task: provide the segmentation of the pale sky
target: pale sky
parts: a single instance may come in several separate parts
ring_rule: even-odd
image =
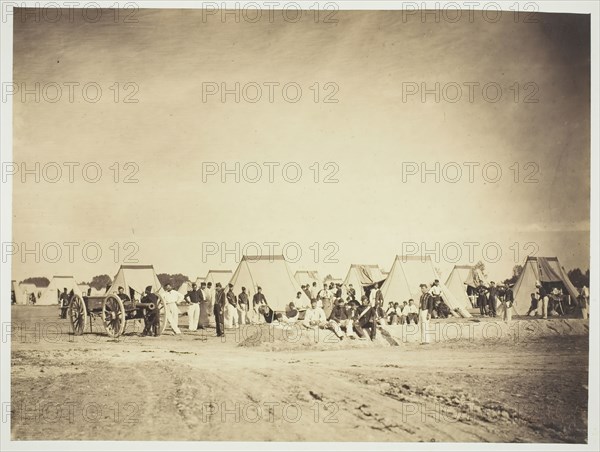
[[[436,23],[390,11],[338,12],[337,23],[314,23],[312,15],[292,24],[279,16],[254,23],[203,19],[200,10],[141,10],[135,23],[123,24],[106,11],[98,23],[83,20],[80,14],[56,23],[14,20],[14,82],[32,89],[35,83],[63,85],[63,95],[56,103],[14,96],[14,161],[28,163],[98,162],[104,173],[98,183],[86,183],[78,171],[72,184],[65,173],[58,183],[14,180],[13,241],[33,249],[34,243],[97,242],[104,253],[98,263],[87,262],[78,251],[72,264],[66,255],[55,264],[19,254],[13,260],[13,279],[70,274],[80,281],[105,272],[113,276],[119,268],[110,246],[123,244],[135,241],[139,263],[153,264],[158,272],[204,276],[209,269],[236,269],[235,255],[202,257],[203,243],[213,242],[233,250],[236,243],[299,243],[303,257],[291,269],[311,269],[343,278],[350,264],[378,264],[388,271],[395,257],[414,242],[419,250],[434,249],[436,242],[452,256],[432,255],[445,280],[453,265],[484,261],[491,278],[504,279],[527,256],[526,242],[535,242],[538,256],[558,256],[566,268],[589,268],[590,135],[590,80],[589,15],[538,14],[538,23],[515,23],[512,13],[493,24],[480,19]],[[280,83],[270,104],[266,87],[258,103],[213,96],[203,103],[203,82],[222,84]],[[202,181],[202,162],[257,163],[264,169],[261,181],[235,183],[231,175],[224,184],[217,175]],[[429,168],[454,162],[463,167],[463,176],[457,183],[420,181],[420,174],[402,181],[402,162],[425,163]],[[455,83],[463,87],[462,97],[455,103],[417,95],[403,99],[403,85],[434,87],[435,82],[450,88]],[[112,163],[124,164],[137,163],[139,184],[113,183]],[[328,161],[337,164],[337,183],[315,183],[310,168],[317,161],[323,178]],[[283,181],[280,167],[294,161],[304,170],[297,184]],[[303,94],[297,104],[284,101],[280,87],[291,81],[300,85]],[[85,102],[80,86],[95,81],[104,90],[98,103]],[[491,161],[503,170],[500,182],[487,183],[480,168]],[[484,100],[481,87],[487,83],[499,84],[503,95],[497,103]],[[314,83],[319,83],[321,97],[331,92],[326,83],[337,85],[336,103],[314,102]],[[484,243],[499,243],[503,256],[495,263],[480,254]],[[460,260],[453,262],[457,244],[477,241],[473,262],[462,244]],[[136,83],[138,103],[123,103],[126,82]],[[336,242],[338,263],[323,262],[327,242]],[[523,183],[529,161],[537,164],[536,183]],[[265,162],[279,162],[274,183],[268,183]],[[73,103],[68,100],[67,82],[79,83]],[[464,162],[479,163],[471,184]],[[471,103],[465,83],[479,83]],[[315,264],[311,247],[318,242],[321,260]],[[520,168],[518,184],[511,166],[517,161]],[[113,99],[115,82],[120,84],[118,103]],[[524,103],[529,93],[538,103]],[[515,85],[521,97],[515,103]]]

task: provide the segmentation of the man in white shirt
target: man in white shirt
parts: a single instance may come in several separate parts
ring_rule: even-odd
[[[410,298],[408,303],[407,310],[407,324],[411,324],[411,320],[414,324],[417,324],[418,314],[418,309],[416,305],[414,304],[414,300]]]
[[[326,315],[323,309],[317,306],[317,300],[311,300],[311,307],[306,310],[304,319],[302,322],[303,326],[310,329],[329,329],[333,331],[338,338],[342,339],[344,335],[339,326],[336,322],[328,322]]]
[[[165,303],[166,317],[167,322],[170,324],[173,331],[176,336],[182,333],[178,326],[179,314],[177,303],[183,301],[183,295],[176,291],[172,289],[171,284],[166,284],[165,289],[165,294],[163,295],[163,299]]]

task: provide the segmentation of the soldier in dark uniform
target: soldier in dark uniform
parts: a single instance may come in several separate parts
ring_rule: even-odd
[[[498,293],[498,289],[496,286],[494,281],[491,281],[490,284],[489,290],[488,305],[489,313],[490,317],[496,317],[496,306]]]
[[[141,303],[151,303],[155,305],[155,309],[143,309],[144,321],[144,329],[141,336],[159,336],[159,329],[158,300],[158,296],[152,293],[152,286],[147,286],[145,289],[145,293],[141,299]]]
[[[369,300],[367,296],[363,295],[361,298],[362,304],[358,310],[358,324],[360,328],[360,332],[359,333],[359,328],[355,328],[360,336],[361,331],[364,335],[366,332],[373,341],[376,336],[376,312],[375,307],[370,305]]]
[[[67,317],[67,312],[69,304],[69,295],[67,289],[68,288],[64,288],[62,293],[60,294],[59,298],[59,302],[61,307],[60,316],[61,319],[66,319]]]
[[[216,333],[217,337],[224,337],[224,312],[226,305],[227,301],[225,293],[220,283],[217,283],[215,287],[216,288],[215,295],[215,299],[213,311],[215,317],[216,329]]]
[[[118,296],[123,302],[127,302],[131,301],[130,297],[126,294],[124,292],[124,288],[121,286],[119,286],[118,289]]]

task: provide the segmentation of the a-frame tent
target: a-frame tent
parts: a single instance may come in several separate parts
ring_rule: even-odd
[[[176,290],[180,293],[185,296],[188,292],[192,290],[192,284],[189,280],[180,285],[181,286]],[[196,286],[199,288],[199,285]]]
[[[134,294],[136,299],[140,299],[147,286],[152,286],[152,293],[163,293],[162,286],[152,265],[121,265],[113,280],[111,287],[107,290],[106,294],[117,293],[120,285],[132,299]]]
[[[381,269],[378,265],[366,265],[352,264],[343,282],[344,287],[347,291],[351,283],[355,290],[357,299],[366,293],[366,289],[371,289],[377,282],[381,286],[386,278]]]
[[[205,279],[206,283],[212,282],[212,288],[214,289],[216,283],[220,283],[224,288],[228,284],[233,274],[232,270],[209,270]]]
[[[539,280],[548,292],[554,287],[562,287],[564,293],[570,295],[573,302],[577,299],[579,292],[573,285],[569,279],[567,273],[560,263],[557,257],[537,257],[530,256],[526,259],[522,272],[517,281],[513,289],[514,297],[514,312],[518,315],[526,315],[531,303],[531,293],[536,292],[535,282]]]
[[[24,305],[28,304],[28,298],[27,294],[19,284],[14,280],[12,280],[11,283],[11,289],[14,294],[15,298],[15,304],[20,305]]]
[[[290,302],[294,302],[297,308],[304,308],[310,306],[310,300],[301,289],[300,285],[294,277],[288,265],[283,256],[244,256],[229,282],[234,285],[233,290],[237,296],[241,292],[241,288],[245,287],[250,300],[257,291],[257,287],[261,287],[267,303],[272,310],[278,312],[284,312]],[[298,301],[295,295],[301,291],[301,297]]]
[[[322,279],[317,271],[309,271],[305,270],[303,271],[296,271],[295,275],[294,275],[296,279],[300,285],[307,285],[312,286],[315,281],[320,290],[322,283]]]
[[[36,303],[41,296],[45,289],[36,285],[32,283],[19,283],[19,287],[24,293],[28,304],[31,303],[30,298],[32,294],[35,296]]]
[[[488,286],[485,276],[482,273],[480,269],[469,265],[455,265],[452,271],[448,277],[445,283],[449,290],[466,309],[470,309],[473,307],[469,297],[469,293],[473,293],[475,289],[481,286]]]
[[[417,306],[421,295],[420,284],[427,284],[429,287],[439,276],[434,267],[430,256],[396,256],[393,264],[386,280],[381,289],[383,297],[386,302],[392,301],[401,303],[412,298]],[[442,299],[452,311],[457,313],[463,317],[472,317],[464,306],[463,302],[459,301],[443,282],[440,281],[439,285],[442,290]]]
[[[66,288],[70,296],[72,293],[81,296],[83,295],[74,277],[70,276],[53,276],[48,287],[45,290],[41,297],[37,301],[36,305],[54,305],[58,304],[60,294]]]

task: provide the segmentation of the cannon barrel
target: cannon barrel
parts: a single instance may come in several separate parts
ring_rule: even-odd
[[[156,304],[154,303],[136,303],[135,307],[138,308],[142,308],[152,310],[156,309]]]

